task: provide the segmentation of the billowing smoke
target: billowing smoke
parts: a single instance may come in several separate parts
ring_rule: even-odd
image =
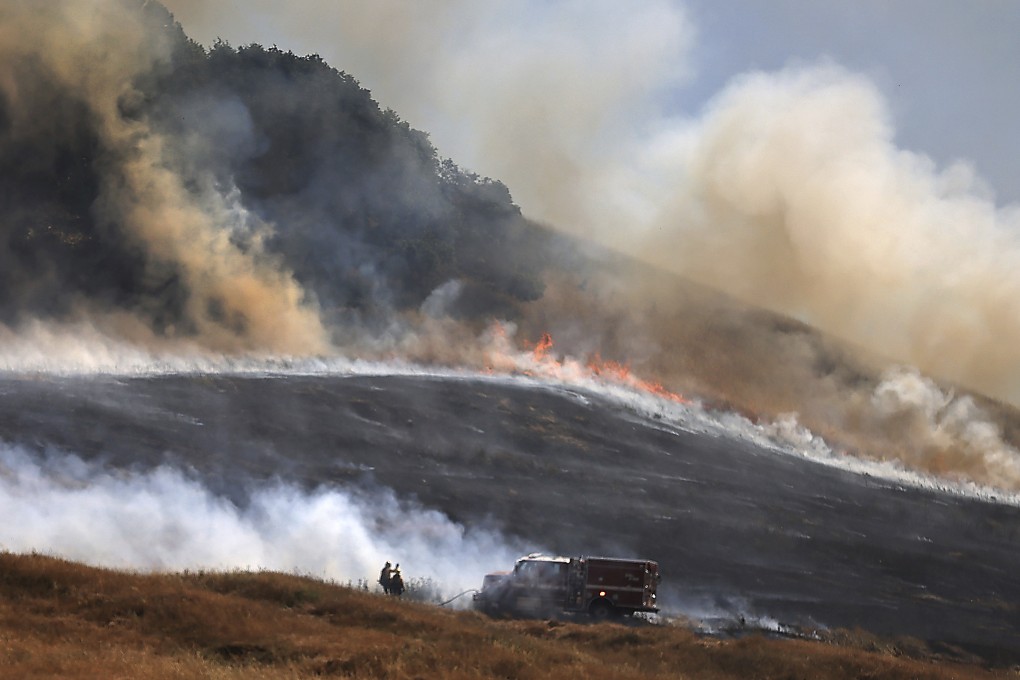
[[[0,512],[19,521],[9,522],[3,533],[3,549],[20,552],[36,551],[109,567],[140,570],[229,569],[274,569],[341,581],[364,579],[373,584],[384,561],[400,563],[405,579],[429,579],[448,596],[480,585],[482,574],[511,565],[523,550],[483,527],[465,528],[438,512],[396,499],[392,492],[321,488],[310,492],[281,482],[256,489],[244,508],[210,492],[200,482],[168,467],[143,473],[113,472],[69,454],[53,452],[42,458],[8,445],[0,445]]]
[[[891,451],[886,455],[933,475],[961,480],[978,480],[1011,489],[1020,488],[1020,451],[1004,440],[1002,430],[970,396],[957,396],[942,389],[913,370],[891,370],[871,396],[869,413],[876,419],[874,426],[887,432],[892,440],[909,443],[895,452]]]
[[[669,119],[661,113],[662,94],[684,76],[683,57],[695,32],[678,4],[652,1],[623,9],[587,3],[487,4],[485,9],[448,5],[441,12],[405,13],[407,3],[373,3],[373,9],[350,13],[313,3],[283,22],[284,30],[315,41],[307,17],[329,17],[317,30],[338,30],[363,42],[358,50],[348,48],[349,41],[320,42],[357,67],[383,96],[417,117],[464,161],[506,181],[527,212],[574,234],[587,235],[763,307],[788,314],[886,355],[1003,398],[1018,399],[1016,304],[1019,210],[998,208],[973,167],[963,162],[941,169],[923,155],[897,149],[887,104],[869,79],[828,64],[740,76],[697,115]],[[399,36],[374,53],[365,44],[383,32]],[[458,116],[456,136],[445,132],[454,113]]]
[[[196,335],[213,348],[312,353],[326,348],[326,337],[313,304],[286,270],[273,265],[261,245],[265,227],[234,200],[230,186],[218,185],[209,174],[192,177],[190,187],[173,167],[173,157],[180,151],[138,114],[146,96],[139,82],[166,67],[173,57],[172,33],[151,30],[159,15],[116,0],[59,1],[48,3],[4,2],[0,29],[0,100],[3,104],[5,165],[17,166],[24,183],[7,186],[5,201],[5,297],[16,300],[26,296],[123,328],[130,323],[111,310],[117,308],[91,296],[72,299],[74,278],[137,279],[142,285],[174,292],[175,300],[152,298],[131,304],[130,314],[150,328],[174,304],[179,309],[175,320],[162,325],[165,335]],[[32,167],[40,175],[59,168],[71,199],[57,202],[57,206],[74,205],[76,193],[85,193],[85,215],[46,215],[53,203],[32,211]],[[56,240],[80,262],[98,245],[105,252],[93,252],[92,270],[71,271],[61,261],[32,261],[30,253],[42,260],[40,242]],[[81,293],[98,284],[96,280],[81,281]],[[85,157],[86,168],[75,166]]]
[[[425,5],[408,0],[390,0],[357,4],[299,0],[285,8],[268,0],[225,0],[215,3],[173,0],[166,3],[196,39],[209,44],[218,37],[242,43],[257,40],[316,52],[360,77],[384,105],[390,106],[433,137],[442,151],[470,169],[505,181],[527,214],[587,239],[595,232],[619,231],[621,243],[634,234],[634,219],[648,210],[645,195],[650,178],[636,175],[635,152],[659,122],[663,104],[656,98],[691,75],[684,63],[694,41],[694,28],[680,4],[666,0],[645,0],[635,3],[524,0],[477,3],[451,0]]]
[[[697,33],[680,4],[654,0],[624,7],[602,3],[442,3],[439,7],[396,1],[354,7],[306,0],[284,11],[267,3],[201,3],[169,2],[207,40],[221,27],[257,35],[268,24],[280,39],[316,46],[336,62],[350,65],[380,97],[432,133],[442,148],[469,166],[506,181],[526,213],[576,235],[590,237],[763,307],[784,313],[889,357],[1002,398],[1018,400],[1016,302],[1019,210],[999,207],[973,167],[963,161],[943,169],[923,155],[898,149],[889,109],[874,83],[828,62],[736,77],[703,111],[668,117],[663,112],[664,93],[688,76],[685,58]]]
[[[997,208],[972,167],[962,162],[940,171],[927,157],[896,149],[888,111],[876,88],[863,78],[829,65],[744,76],[717,97],[703,117],[674,137],[671,152],[677,158],[675,192],[655,221],[670,237],[657,243],[645,256],[761,306],[789,314],[873,350],[1001,398],[1018,399],[1018,274],[1020,210]]]
[[[379,98],[431,133],[441,148],[470,167],[506,181],[526,214],[758,306],[793,317],[834,337],[814,336],[795,322],[774,321],[708,296],[711,304],[657,275],[590,270],[578,282],[550,280],[543,300],[521,321],[522,337],[551,330],[565,352],[603,352],[726,405],[766,416],[796,410],[805,424],[851,446],[876,433],[847,437],[837,430],[875,423],[859,413],[889,359],[1014,403],[1020,400],[1017,311],[1020,210],[999,207],[976,170],[964,160],[943,169],[922,154],[898,149],[889,106],[871,80],[827,61],[738,76],[702,110],[680,111],[698,32],[681,3],[655,0],[625,6],[572,2],[417,3],[395,0],[356,6],[302,0],[283,9],[268,2],[197,3],[173,0],[168,5],[205,42],[215,38],[277,40],[313,49],[357,73]],[[870,350],[871,358],[851,359],[834,338]]]
[[[42,5],[5,1],[0,19],[0,158],[7,169],[0,198],[0,357],[8,369],[44,370],[51,363],[131,368],[184,355],[201,367],[211,354],[312,355],[343,353],[488,368],[491,320],[510,320],[520,347],[551,331],[558,351],[580,360],[601,355],[724,408],[768,419],[788,412],[836,445],[873,452],[918,429],[889,427],[885,401],[871,399],[888,359],[1016,402],[1017,210],[998,208],[973,169],[962,163],[941,170],[924,156],[898,149],[887,106],[870,80],[828,63],[739,76],[703,110],[666,116],[664,100],[686,78],[697,31],[679,3],[655,0],[629,5],[572,2],[419,3],[403,0],[362,3],[173,0],[166,4],[210,50],[191,44],[158,3],[139,0],[59,1]],[[991,461],[1009,448],[975,446],[969,436],[952,438],[964,455],[928,446],[910,464],[931,472],[958,463],[982,481],[1013,486],[1008,468]],[[351,76],[274,48],[212,46],[217,34],[242,46],[254,41],[319,51],[436,140],[440,150],[496,182],[459,169],[395,113],[381,109]],[[641,258],[636,267],[610,255],[592,258],[526,220],[534,217],[578,238]],[[664,274],[663,269],[800,321],[763,314]],[[839,343],[846,339],[873,352],[863,360]]]

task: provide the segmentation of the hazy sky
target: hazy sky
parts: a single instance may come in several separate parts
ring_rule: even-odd
[[[1020,404],[1020,78],[1020,1],[860,0],[853,2],[718,0],[377,0],[362,2],[309,0],[168,0],[188,34],[209,45],[219,35],[236,46],[254,42],[319,55],[357,78],[381,103],[429,134],[441,153],[466,168],[504,181],[525,214],[580,238],[594,240],[747,301],[796,318],[894,359]]]
[[[850,2],[803,0],[733,1],[689,0],[686,5],[699,32],[698,43],[692,55],[697,78],[692,87],[678,94],[678,102],[692,105],[717,91],[733,74],[752,68],[774,70],[794,60],[831,59],[849,69],[869,76],[883,92],[892,110],[897,141],[903,148],[926,153],[942,165],[959,158],[973,160],[979,173],[993,186],[999,203],[1020,201],[1020,79],[1016,76],[1020,58],[1020,3],[1013,0],[982,0],[978,2],[960,2],[956,0],[857,0]]]
[[[1020,202],[1020,56],[1020,3],[1013,0],[856,0],[852,2],[801,0],[655,0],[628,5],[627,12],[673,12],[683,23],[673,49],[662,49],[662,59],[672,59],[676,79],[655,95],[671,114],[692,115],[735,76],[756,69],[771,71],[790,65],[829,60],[869,78],[881,91],[892,114],[897,145],[927,155],[942,167],[958,159],[972,162],[994,192],[997,205]],[[430,62],[436,45],[483,40],[487,22],[475,20],[481,6],[502,7],[489,13],[489,18],[510,12],[521,28],[539,34],[553,27],[572,41],[591,39],[597,61],[599,49],[613,50],[597,14],[617,22],[620,10],[603,1],[550,3],[591,8],[588,18],[558,26],[534,0],[465,3],[461,0],[389,0],[379,3],[350,1],[300,0],[286,4],[257,0],[166,0],[190,36],[207,45],[220,36],[236,46],[258,41],[302,53],[319,53],[336,67],[354,75],[386,105],[432,134],[441,151],[468,165],[475,159],[456,157],[464,149],[454,130],[471,126],[470,111],[435,111],[427,79],[411,84],[405,78],[416,60]],[[346,29],[367,19],[373,25],[372,40],[353,38]],[[384,38],[389,30],[393,41],[405,42],[401,52]],[[453,132],[439,121],[441,112]],[[651,39],[653,48],[667,47]]]

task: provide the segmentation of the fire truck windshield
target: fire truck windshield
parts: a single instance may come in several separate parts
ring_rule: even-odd
[[[524,560],[517,564],[516,574],[519,579],[535,582],[554,583],[565,582],[567,573],[567,564],[560,562]]]

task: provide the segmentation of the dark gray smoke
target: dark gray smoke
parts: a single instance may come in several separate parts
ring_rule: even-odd
[[[40,320],[85,323],[144,346],[184,342],[214,350],[296,354],[323,353],[335,344],[391,326],[396,315],[417,309],[434,289],[456,279],[463,291],[451,314],[513,316],[518,305],[541,296],[542,231],[524,221],[503,184],[467,173],[438,155],[426,136],[379,106],[356,81],[320,60],[253,45],[238,50],[221,43],[208,51],[188,39],[159,2],[108,0],[100,2],[5,3],[1,29],[5,35],[0,81],[0,164],[3,170],[0,210],[2,281],[0,320],[11,329]]]
[[[15,324],[26,318],[85,316],[111,326],[126,327],[123,315],[134,318],[136,330],[163,337],[200,337],[211,347],[307,351],[322,350],[328,342],[314,303],[286,269],[275,266],[259,240],[259,224],[210,176],[184,177],[174,168],[177,146],[146,113],[153,85],[186,60],[191,45],[159,4],[115,1],[62,2],[47,3],[5,2],[3,14],[2,76],[4,199],[3,207],[4,260],[14,265],[4,271],[4,318]]]

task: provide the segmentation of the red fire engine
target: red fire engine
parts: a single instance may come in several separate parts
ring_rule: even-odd
[[[518,559],[511,573],[500,572],[486,575],[481,590],[474,596],[475,608],[494,616],[554,616],[560,613],[585,613],[598,620],[642,612],[657,612],[656,591],[660,578],[657,561],[597,557],[556,557],[534,554]]]

